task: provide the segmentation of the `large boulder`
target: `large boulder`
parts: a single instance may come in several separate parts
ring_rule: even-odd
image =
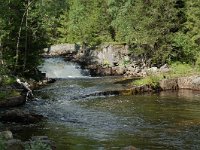
[[[179,88],[178,83],[178,79],[164,79],[160,81],[160,88],[163,90],[177,90]]]
[[[0,100],[0,108],[14,107],[22,105],[26,102],[26,97],[24,96],[18,96],[14,97],[7,98],[4,100]]]
[[[4,131],[0,132],[0,137],[6,140],[8,140],[13,139],[13,135],[11,131]]]
[[[12,109],[14,110],[9,110],[7,111],[3,114],[2,115],[0,119],[2,120],[0,121],[7,122],[13,122],[27,124],[36,123],[42,120],[43,119],[45,118],[41,115],[36,114],[25,111],[24,111],[17,109]]]
[[[200,76],[191,76],[189,77],[182,77],[178,78],[178,85],[180,89],[187,89],[196,90],[200,90]]]

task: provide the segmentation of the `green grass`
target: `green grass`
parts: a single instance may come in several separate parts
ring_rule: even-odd
[[[138,86],[146,85],[150,85],[154,87],[157,87],[159,83],[160,80],[163,79],[163,75],[161,74],[151,74],[149,75],[144,78],[137,80],[133,81],[133,83],[131,84]]]
[[[176,77],[190,76],[193,75],[200,74],[200,71],[197,66],[193,66],[185,63],[176,62],[170,65],[170,69],[171,69],[169,73],[165,74],[167,75],[165,76]]]
[[[188,76],[196,75],[200,74],[200,70],[199,67],[190,65],[188,64],[178,62],[172,63],[169,68],[170,68],[170,71],[166,73],[152,73],[145,77],[141,79],[133,81],[133,83],[132,84],[137,86],[146,85],[153,85],[151,86],[155,87],[159,85],[159,81],[160,81],[165,78],[164,77],[169,79],[170,78],[174,78]]]

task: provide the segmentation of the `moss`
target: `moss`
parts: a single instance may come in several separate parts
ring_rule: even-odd
[[[0,100],[4,100],[9,97],[13,97],[18,96],[21,94],[15,90],[6,90],[4,91],[0,91]]]

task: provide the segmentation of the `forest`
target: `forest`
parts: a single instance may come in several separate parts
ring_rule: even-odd
[[[145,58],[150,58],[152,64],[158,64],[171,63],[177,61],[197,65],[200,63],[199,49],[200,39],[200,30],[199,26],[200,20],[200,0],[161,0],[157,1],[149,0],[7,0],[9,1],[0,0],[0,59],[1,61],[0,74],[6,74],[6,72],[23,75],[33,73],[35,68],[41,63],[41,55],[42,49],[51,45],[61,43],[75,43],[84,44],[88,46],[95,46],[104,43],[127,43],[130,47],[130,52],[137,56],[141,56]]]

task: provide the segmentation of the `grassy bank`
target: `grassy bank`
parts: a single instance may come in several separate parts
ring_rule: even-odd
[[[159,85],[159,81],[163,80],[161,79],[166,79],[182,77],[196,75],[200,74],[200,70],[198,66],[193,66],[188,64],[178,62],[171,64],[169,67],[169,72],[164,72],[166,73],[160,72],[154,72],[156,73],[149,72],[147,76],[141,79],[133,81],[132,84],[137,86],[146,85],[153,85],[151,86],[155,87]]]

